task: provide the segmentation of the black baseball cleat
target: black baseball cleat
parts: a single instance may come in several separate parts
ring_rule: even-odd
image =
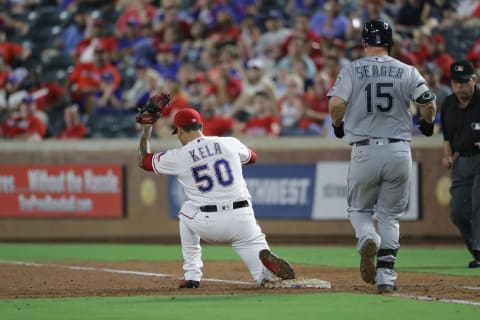
[[[263,265],[276,276],[284,280],[291,279],[295,279],[295,273],[293,269],[290,264],[286,261],[277,256],[267,249],[264,249],[259,252],[259,257]]]
[[[184,280],[186,279],[179,281],[179,288],[198,288],[200,286],[200,282],[199,281],[191,280]]]
[[[394,285],[385,284],[381,284],[377,286],[377,293],[381,294],[385,294],[394,293],[398,291],[398,288]]]
[[[360,266],[360,271],[362,279],[367,283],[371,284],[375,284],[376,271],[376,267],[375,262],[378,249],[376,243],[371,239],[369,239],[364,242],[360,253],[361,257]]]
[[[475,260],[471,261],[468,265],[468,268],[480,268],[480,260]]]

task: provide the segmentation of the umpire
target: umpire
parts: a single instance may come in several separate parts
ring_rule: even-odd
[[[450,189],[451,195],[450,209],[452,222],[458,227],[468,249],[475,259],[469,263],[468,268],[480,268],[480,262],[480,92],[476,82],[475,69],[469,61],[455,61],[450,67],[451,75],[451,85],[453,93],[446,98],[441,107],[441,124],[444,137],[444,156],[442,160],[443,165],[451,169],[452,185]]]

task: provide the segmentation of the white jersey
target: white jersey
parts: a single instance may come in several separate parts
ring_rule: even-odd
[[[393,138],[410,141],[412,133],[412,118],[409,106],[414,97],[415,90],[426,82],[417,69],[388,56],[381,57],[367,56],[353,62],[341,70],[335,84],[328,93],[329,97],[336,96],[347,102],[347,107],[344,122],[346,140],[351,143],[369,138]]]
[[[246,200],[250,200],[251,197],[242,173],[242,164],[248,163],[252,155],[250,149],[235,138],[229,137],[204,136],[191,141],[183,147],[153,154],[152,163],[154,172],[158,174],[175,175],[184,189],[187,196],[193,204],[197,206]]]

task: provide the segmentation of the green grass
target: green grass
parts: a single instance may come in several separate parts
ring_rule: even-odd
[[[193,319],[197,320],[250,319],[274,320],[293,319],[303,320],[312,319],[343,319],[368,320],[386,318],[392,320],[409,318],[414,319],[456,320],[479,319],[480,306],[455,304],[437,301],[421,301],[405,298],[384,296],[371,294],[331,293],[327,292],[322,293],[302,294],[237,295],[222,296],[202,295],[190,296],[155,296],[34,299],[0,299],[0,320],[42,319],[49,320],[61,319],[76,320],[92,319],[96,320],[113,319],[117,320],[138,319]],[[181,261],[181,250],[179,245],[133,245],[111,244],[32,244],[0,243],[0,260],[35,262],[76,261],[88,260],[93,261]],[[465,268],[470,258],[466,249],[413,248],[403,247],[399,252],[397,268],[400,272],[420,272],[474,276],[480,276],[480,270]],[[358,268],[358,254],[353,247],[328,247],[272,246],[273,251],[295,264],[324,265]],[[203,260],[239,260],[229,246],[204,245]],[[0,282],[0,293],[3,286]]]
[[[182,259],[181,250],[179,246],[165,245],[137,245],[115,244],[40,244],[6,243],[0,243],[0,260],[39,261],[64,261],[73,260],[118,261],[132,260],[143,261],[176,261]]]
[[[193,319],[197,320],[228,319],[234,320],[241,319],[297,319],[302,320],[317,319],[344,319],[367,320],[388,318],[389,320],[420,319],[451,320],[478,319],[480,307],[459,305],[447,303],[419,301],[407,299],[361,294],[326,293],[322,294],[260,295],[204,296],[172,296],[105,297],[50,299],[34,299],[0,300],[1,319],[57,320],[112,319],[118,320],[137,319],[147,320],[152,319]]]
[[[180,245],[134,245],[112,244],[32,244],[0,243],[0,260],[35,261],[78,261],[84,260],[107,261],[178,261],[182,259]],[[398,253],[397,271],[434,273],[443,274],[480,276],[480,270],[467,269],[466,265],[471,258],[466,249],[436,249],[402,248]],[[354,247],[310,247],[288,246],[272,246],[273,250],[293,263],[315,265],[350,267],[358,267],[358,255]],[[203,256],[205,260],[239,260],[231,248],[227,246],[208,245],[203,245]]]

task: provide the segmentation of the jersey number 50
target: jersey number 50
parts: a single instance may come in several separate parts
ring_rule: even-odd
[[[375,93],[371,84],[365,87],[366,96],[367,100],[367,113],[373,113],[373,105],[375,105],[376,109],[382,112],[387,112],[392,108],[393,104],[393,97],[391,93],[393,87],[393,83],[375,83]]]
[[[212,171],[206,163],[202,165],[191,168],[193,176],[197,184],[197,187],[200,192],[207,192],[211,191],[214,185],[214,179],[212,176]],[[223,159],[218,159],[213,164],[213,171],[215,179],[221,186],[228,186],[232,184],[234,179],[232,173],[230,166],[227,160]]]

